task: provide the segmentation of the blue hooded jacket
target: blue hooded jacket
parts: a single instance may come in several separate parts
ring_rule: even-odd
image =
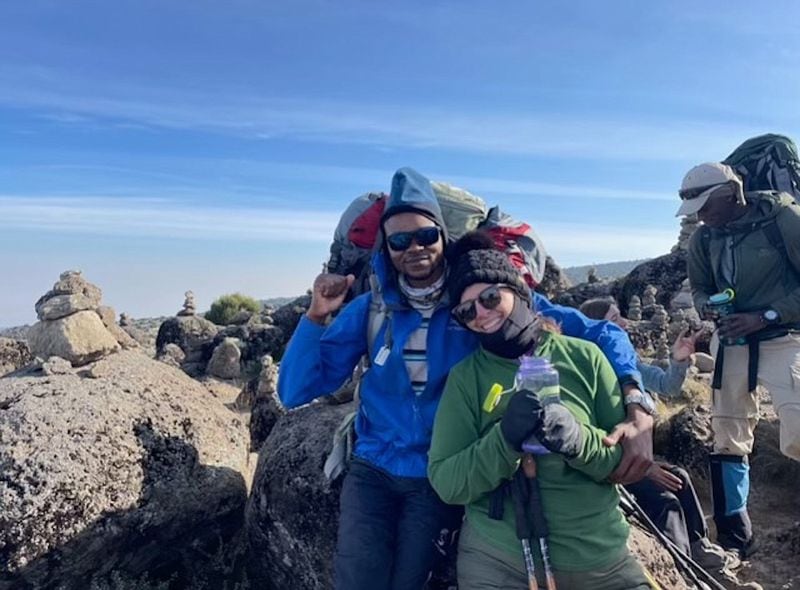
[[[396,272],[382,247],[373,257],[373,270],[381,287],[384,303],[391,311],[391,316],[380,329],[372,350],[379,352],[384,345],[387,325],[391,322],[391,348],[383,363],[373,361],[361,379],[359,408],[356,420],[356,456],[396,476],[426,477],[428,452],[436,410],[450,369],[479,346],[477,337],[459,324],[451,316],[446,294],[439,303],[430,320],[427,339],[428,382],[424,390],[419,396],[413,391],[403,357],[405,341],[422,323],[422,315],[406,304],[397,286]],[[359,360],[368,352],[368,331],[372,293],[367,292],[352,300],[327,328],[302,317],[286,349],[279,369],[278,394],[284,405],[293,408],[334,392],[350,377]],[[635,353],[625,332],[610,322],[590,320],[575,309],[554,305],[541,295],[533,293],[533,305],[537,311],[559,323],[564,334],[595,342],[608,358],[622,382],[640,382]],[[432,219],[444,229],[439,206],[427,180],[413,170],[401,169],[396,173],[386,211],[390,215],[403,211],[416,211]]]

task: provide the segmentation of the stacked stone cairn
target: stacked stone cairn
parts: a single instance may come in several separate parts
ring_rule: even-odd
[[[176,315],[180,317],[191,316],[196,316],[196,303],[194,294],[191,290],[185,291],[185,300],[182,308]]]
[[[83,277],[80,271],[68,270],[61,274],[59,279],[50,290],[37,301],[35,308],[39,321],[29,330],[28,341],[32,354],[40,358],[60,357],[75,367],[87,364],[123,348],[138,348],[138,344],[115,323],[116,314],[112,308],[101,305],[102,291]]]
[[[680,225],[681,226],[677,244],[672,247],[671,252],[674,253],[680,250],[685,251],[688,249],[689,240],[699,224],[696,215],[682,217]]]
[[[635,321],[640,321],[642,318],[642,304],[640,299],[638,295],[633,295],[630,299],[628,309],[628,319]]]

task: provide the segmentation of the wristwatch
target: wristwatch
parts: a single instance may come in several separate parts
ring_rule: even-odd
[[[780,322],[780,316],[778,312],[772,308],[768,308],[761,313],[761,318],[762,322],[768,325],[772,325],[776,324]]]
[[[635,390],[627,394],[623,398],[625,406],[636,403],[643,408],[649,415],[654,416],[657,412],[655,404],[649,393],[638,390]]]

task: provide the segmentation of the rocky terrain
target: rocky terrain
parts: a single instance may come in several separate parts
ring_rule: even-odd
[[[327,481],[321,472],[334,430],[353,405],[344,389],[333,403],[319,402],[286,413],[275,396],[278,363],[287,340],[310,301],[307,295],[261,313],[239,315],[231,326],[216,326],[197,313],[190,295],[176,315],[159,321],[119,318],[103,303],[100,289],[70,270],[35,305],[40,322],[25,331],[25,339],[0,339],[0,590],[32,589],[155,590],[190,588],[313,590],[330,588],[341,480]],[[619,280],[599,279],[573,286],[551,258],[542,291],[572,305],[594,296],[614,296],[631,321],[631,337],[643,358],[664,363],[670,340],[694,318],[686,291],[683,251],[678,247],[670,254],[641,264]],[[756,580],[768,589],[791,589],[800,583],[800,516],[796,500],[800,466],[779,454],[777,440],[778,425],[765,395],[752,465],[753,478],[752,515],[762,548],[741,570],[741,580]],[[656,451],[666,459],[688,467],[709,510],[705,465],[709,443],[709,360],[699,353],[681,400],[661,407],[662,419],[656,431]],[[689,588],[666,551],[648,534],[635,527],[629,545],[665,588]],[[452,567],[443,567],[429,590],[453,588]]]

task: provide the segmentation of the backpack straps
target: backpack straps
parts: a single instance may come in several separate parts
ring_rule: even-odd
[[[367,327],[367,354],[363,364],[365,369],[369,367],[376,356],[375,345],[379,333],[383,325],[388,321],[384,343],[384,348],[391,348],[392,344],[391,323],[391,311],[386,304],[382,293],[382,289],[376,275],[373,272],[369,277],[369,281],[371,296],[371,300],[369,308]]]

